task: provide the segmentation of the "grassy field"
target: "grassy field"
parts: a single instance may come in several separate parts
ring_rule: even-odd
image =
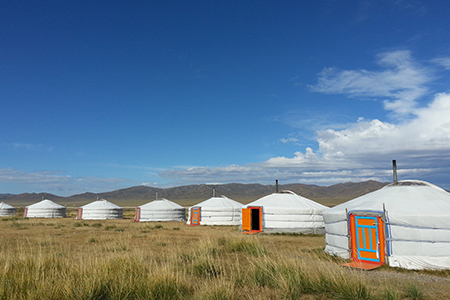
[[[349,269],[340,265],[343,261],[324,254],[324,236],[279,235],[244,235],[234,226],[211,226],[191,227],[182,222],[160,222],[132,223],[133,210],[126,210],[126,219],[97,221],[74,220],[76,210],[69,211],[69,217],[62,219],[38,219],[6,218],[0,219],[1,242],[0,247],[0,299],[326,299],[450,299],[450,272],[413,272],[386,267],[370,272]]]

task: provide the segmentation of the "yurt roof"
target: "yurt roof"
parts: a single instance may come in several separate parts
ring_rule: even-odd
[[[348,211],[355,210],[370,210],[379,211],[383,209],[383,205],[390,214],[417,215],[441,216],[450,214],[450,193],[428,182],[416,180],[401,181],[396,184],[390,184],[376,191],[364,195],[336,206],[328,210],[325,214],[332,214],[347,209]]]
[[[0,209],[14,209],[16,208],[3,202],[0,202]]]
[[[325,210],[323,209],[328,209],[328,207],[309,199],[303,197],[293,192],[284,190],[280,193],[274,193],[263,197],[246,205],[249,206],[262,206],[266,207],[287,208],[291,207],[296,208],[308,209],[308,208],[320,210],[319,209]]]
[[[97,200],[81,207],[81,208],[86,209],[121,209],[123,208],[119,206],[110,202],[105,199],[100,199],[102,200]]]
[[[27,206],[29,208],[55,208],[53,209],[61,208],[65,208],[65,207],[54,202],[50,200],[46,199],[45,199],[41,201],[31,205]]]
[[[147,209],[163,210],[166,209],[180,209],[184,208],[184,207],[176,203],[169,200],[162,198],[164,199],[158,199],[139,206],[142,210],[142,208]]]
[[[227,197],[222,195],[223,196],[217,197],[213,197],[197,204],[193,206],[208,207],[229,207],[242,208],[243,204],[240,203]]]

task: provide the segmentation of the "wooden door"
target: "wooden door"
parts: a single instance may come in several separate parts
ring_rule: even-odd
[[[190,225],[191,225],[195,226],[200,225],[201,217],[201,208],[199,207],[195,207],[191,208],[191,216]]]
[[[352,258],[353,260],[364,261],[383,264],[385,259],[384,240],[384,223],[380,216],[366,216],[350,215],[350,225]]]
[[[249,208],[243,208],[242,211],[241,220],[242,226],[242,230],[245,231],[250,231],[251,229],[251,209]]]
[[[249,207],[242,209],[242,229],[245,231],[259,232],[262,231],[262,208],[260,207]]]
[[[78,220],[82,219],[82,214],[83,208],[79,207],[81,208],[78,208],[77,215],[76,219]]]
[[[142,208],[138,207],[137,206],[134,220],[135,222],[139,222],[140,221],[141,213],[141,209]]]

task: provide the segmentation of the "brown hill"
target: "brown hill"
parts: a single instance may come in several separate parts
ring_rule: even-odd
[[[220,185],[206,185],[208,184],[180,186],[165,189],[143,186],[137,186],[98,194],[92,193],[86,193],[74,195],[67,197],[62,197],[46,193],[27,193],[15,195],[9,194],[0,194],[0,200],[9,204],[17,206],[25,206],[40,201],[45,198],[67,206],[78,206],[86,204],[100,198],[104,198],[119,205],[126,206],[135,206],[146,203],[153,200],[158,196],[158,198],[166,198],[182,205],[187,206],[194,204],[212,197],[214,188],[216,195],[224,195],[237,201],[244,203],[248,203],[276,191],[275,185],[248,184],[231,183]],[[319,202],[328,206],[332,206],[337,204],[373,191],[382,187],[387,184],[374,181],[367,181],[356,183],[349,182],[328,186],[323,186],[299,184],[291,184],[279,185],[279,190],[290,190],[302,196]]]

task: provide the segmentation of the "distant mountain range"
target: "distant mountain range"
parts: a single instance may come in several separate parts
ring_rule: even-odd
[[[98,194],[94,193],[86,193],[63,197],[47,193],[0,194],[0,201],[13,205],[20,206],[25,206],[39,201],[45,198],[64,205],[72,206],[81,205],[94,201],[97,197],[106,199],[116,204],[126,206],[140,205],[158,198],[165,198],[186,206],[200,202],[213,196],[213,190],[217,196],[224,195],[230,198],[243,203],[248,203],[268,194],[276,192],[276,185],[247,184],[231,183],[230,184],[214,185],[204,184],[173,187],[164,189],[145,186],[137,186]],[[286,190],[292,191],[302,196],[330,206],[346,201],[379,189],[387,184],[374,181],[367,181],[355,183],[343,183],[325,187],[325,186],[298,184],[286,184],[277,186],[279,191]]]

